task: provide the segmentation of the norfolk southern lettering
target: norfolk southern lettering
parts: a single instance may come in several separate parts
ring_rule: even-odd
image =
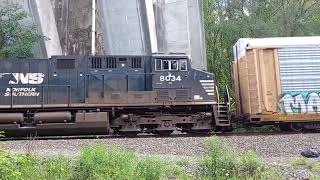
[[[17,97],[38,97],[40,94],[40,92],[36,92],[37,88],[12,88],[12,96]],[[11,88],[7,88],[4,96],[9,97],[7,96],[11,96]]]

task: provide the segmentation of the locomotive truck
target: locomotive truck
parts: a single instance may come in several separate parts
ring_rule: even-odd
[[[168,135],[177,130],[188,133],[204,133],[212,131],[225,131],[230,130],[231,125],[230,100],[228,90],[225,97],[220,97],[217,88],[214,75],[204,71],[193,69],[189,57],[182,54],[155,54],[151,56],[55,56],[48,59],[6,59],[0,61],[0,131],[4,131],[9,135],[22,135],[30,133],[35,133],[39,135],[100,134],[118,134],[128,136],[134,136],[140,133],[151,133],[163,135]]]

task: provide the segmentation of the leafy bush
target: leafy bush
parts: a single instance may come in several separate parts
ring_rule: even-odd
[[[257,156],[257,154],[251,151],[247,151],[249,152],[245,152],[241,157],[240,155],[240,171],[246,173],[243,175],[248,176],[255,176],[259,174],[263,169],[264,168],[265,168],[263,163],[261,159]]]
[[[304,157],[299,157],[301,158],[294,159],[291,163],[291,164],[293,167],[306,166],[310,166],[312,163],[310,160]]]
[[[137,159],[137,157],[131,152],[124,150],[114,149],[110,150],[102,146],[94,146],[92,147],[88,147],[81,151],[80,156],[76,165],[77,167],[75,177],[75,179],[134,179],[135,171],[135,167],[134,165]]]
[[[183,158],[179,159],[176,163],[177,165],[182,166],[186,166],[190,164],[190,160],[186,158]]]
[[[202,175],[204,179],[270,179],[270,177],[274,178],[278,177],[278,176],[275,170],[267,167],[263,162],[255,153],[250,151],[246,152],[242,155],[240,155],[230,148],[226,146],[216,137],[210,137],[206,143],[206,147],[208,151],[208,155],[204,157],[204,158],[201,164],[202,170]]]
[[[72,160],[66,157],[60,156],[59,157],[51,158],[44,160],[44,162],[42,164],[42,169],[44,173],[45,179],[53,179],[60,180],[67,179],[71,179],[73,175],[74,166],[72,165],[74,164]]]
[[[166,164],[162,161],[156,158],[152,157],[147,157],[137,163],[137,176],[141,178],[141,179],[150,180],[159,180],[163,178],[164,178],[164,172]]]
[[[187,172],[181,168],[182,167],[176,164],[170,164],[165,167],[165,177],[168,177],[168,179],[172,179],[187,180],[201,179],[202,178],[198,177],[197,176],[195,173]]]
[[[15,180],[32,179],[37,179],[41,178],[41,171],[39,171],[40,164],[37,158],[33,156],[19,155],[12,155],[2,150],[0,150],[0,171],[1,179],[6,179],[11,180],[11,179]]]

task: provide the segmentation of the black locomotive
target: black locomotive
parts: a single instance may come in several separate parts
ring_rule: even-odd
[[[142,132],[168,135],[176,130],[192,133],[207,132],[215,130],[227,130],[230,126],[230,118],[228,98],[222,103],[217,103],[221,100],[217,92],[213,74],[192,68],[188,56],[177,54],[156,54],[151,56],[56,56],[49,59],[8,59],[0,61],[0,130],[12,135],[17,135],[29,133],[36,133],[40,135],[81,134],[104,134],[111,133],[132,136]]]

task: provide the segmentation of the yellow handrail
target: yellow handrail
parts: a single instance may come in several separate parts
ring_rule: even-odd
[[[231,103],[229,90],[227,85],[226,84],[226,89],[228,101],[227,104],[228,108],[230,108]]]

